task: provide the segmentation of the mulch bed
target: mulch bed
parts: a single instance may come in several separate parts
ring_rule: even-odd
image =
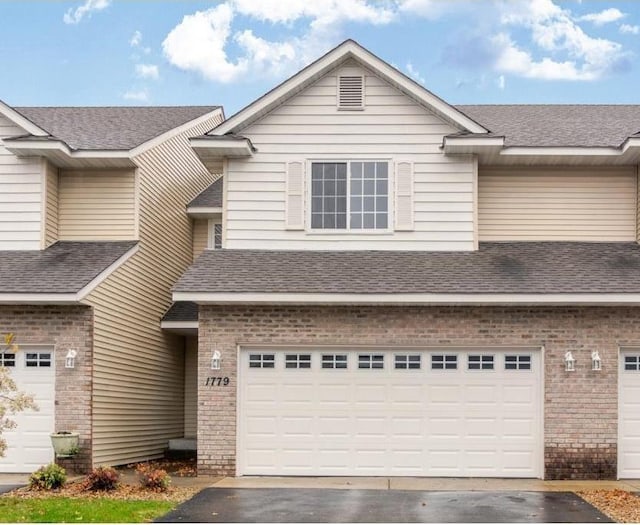
[[[590,490],[575,492],[582,498],[615,521],[623,523],[640,523],[640,497],[634,493],[622,490]]]

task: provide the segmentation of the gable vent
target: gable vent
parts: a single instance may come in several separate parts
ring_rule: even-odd
[[[364,108],[364,76],[338,76],[338,109],[356,110]]]

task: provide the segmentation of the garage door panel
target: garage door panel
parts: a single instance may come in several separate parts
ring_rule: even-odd
[[[239,441],[239,474],[294,475],[501,476],[535,477],[540,475],[541,457],[539,383],[542,374],[537,369],[538,357],[533,358],[531,373],[501,369],[502,357],[499,351],[494,351],[494,370],[466,370],[465,352],[458,352],[457,370],[432,369],[429,352],[423,352],[419,369],[395,368],[395,356],[400,353],[391,349],[371,351],[352,350],[330,351],[304,349],[312,355],[310,369],[284,369],[284,351],[269,349],[268,354],[276,354],[274,369],[253,369],[248,367],[247,351],[241,351]],[[358,354],[384,354],[384,369],[358,369]],[[321,368],[321,354],[348,355],[348,367],[340,369]],[[260,390],[252,389],[254,380],[258,382]]]

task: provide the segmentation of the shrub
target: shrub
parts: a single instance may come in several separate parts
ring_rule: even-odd
[[[87,490],[96,491],[113,491],[119,486],[119,474],[113,467],[105,466],[100,466],[93,469],[91,473],[85,478],[85,485]]]
[[[172,480],[165,470],[154,468],[144,464],[140,464],[135,468],[140,477],[140,484],[145,488],[157,491],[163,492],[167,490]]]
[[[67,477],[65,469],[54,463],[42,467],[30,475],[29,480],[29,487],[33,489],[46,490],[50,490],[60,488],[65,484]]]

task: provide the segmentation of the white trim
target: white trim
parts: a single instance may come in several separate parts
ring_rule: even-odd
[[[224,118],[223,112],[221,107],[218,107],[213,110],[201,116],[186,122],[177,127],[171,129],[131,149],[129,154],[133,157],[139,155],[193,127],[194,127],[218,114]]]
[[[41,198],[40,207],[41,218],[40,223],[40,249],[46,249],[46,236],[47,214],[47,205],[49,186],[48,188],[47,165],[47,159],[41,156],[40,161],[40,169],[41,189],[40,194]]]
[[[136,240],[140,240],[140,223],[141,201],[140,167],[136,167],[134,170],[134,235]]]
[[[259,293],[173,292],[173,301],[190,301],[202,304],[216,304],[229,303],[248,304],[252,303],[269,304],[362,304],[385,305],[401,304],[428,305],[450,305],[467,304],[482,305],[497,304],[520,305],[542,304],[547,305],[587,305],[591,304],[608,305],[640,305],[640,294],[603,293],[599,294],[590,293],[582,294],[426,294],[412,293],[390,294],[353,294],[331,293]]]
[[[198,329],[199,325],[198,321],[161,321],[160,325],[161,329]]]
[[[394,85],[406,94],[411,96],[459,127],[474,133],[485,133],[489,131],[452,106],[428,91],[423,87],[352,40],[347,40],[260,98],[244,108],[214,129],[211,135],[223,135],[231,131],[236,131],[250,123],[251,119],[268,112],[288,98],[294,95],[342,62],[350,58],[354,58]]]
[[[443,140],[443,147],[445,150],[449,147],[463,146],[468,147],[503,147],[505,141],[504,137],[485,137],[463,136],[449,137],[445,136]]]
[[[213,136],[210,138],[197,137],[189,139],[189,144],[196,152],[199,150],[205,150],[211,153],[219,151],[221,157],[236,157],[241,158],[253,156],[253,149],[250,144],[249,139],[225,139],[221,140]]]
[[[472,161],[473,163],[473,242],[475,251],[479,250],[479,224],[478,201],[479,194],[478,165],[479,164],[477,155],[473,155]]]
[[[500,152],[500,155],[507,156],[520,156],[525,155],[548,156],[622,156],[629,147],[622,149],[611,147],[542,147],[518,146],[512,146],[506,147]]]
[[[84,300],[95,288],[101,284],[120,266],[138,252],[140,245],[138,243],[129,250],[99,274],[90,282],[86,285],[77,293],[78,299],[80,301]]]
[[[3,115],[30,134],[37,136],[49,136],[50,134],[46,131],[35,124],[30,120],[14,109],[2,101],[0,99],[0,111]]]
[[[78,304],[78,299],[77,294],[71,293],[63,293],[59,294],[53,293],[0,293],[0,304],[73,304]]]
[[[130,159],[130,154],[128,150],[72,150],[64,141],[57,139],[48,140],[16,139],[4,139],[4,144],[7,149],[13,153],[17,154],[22,150],[40,150],[43,152],[54,151],[58,151],[63,153],[71,158],[99,158],[122,159]]]
[[[222,214],[224,208],[220,207],[201,207],[196,206],[192,207],[187,207],[187,214],[197,214],[201,215],[212,214]]]

